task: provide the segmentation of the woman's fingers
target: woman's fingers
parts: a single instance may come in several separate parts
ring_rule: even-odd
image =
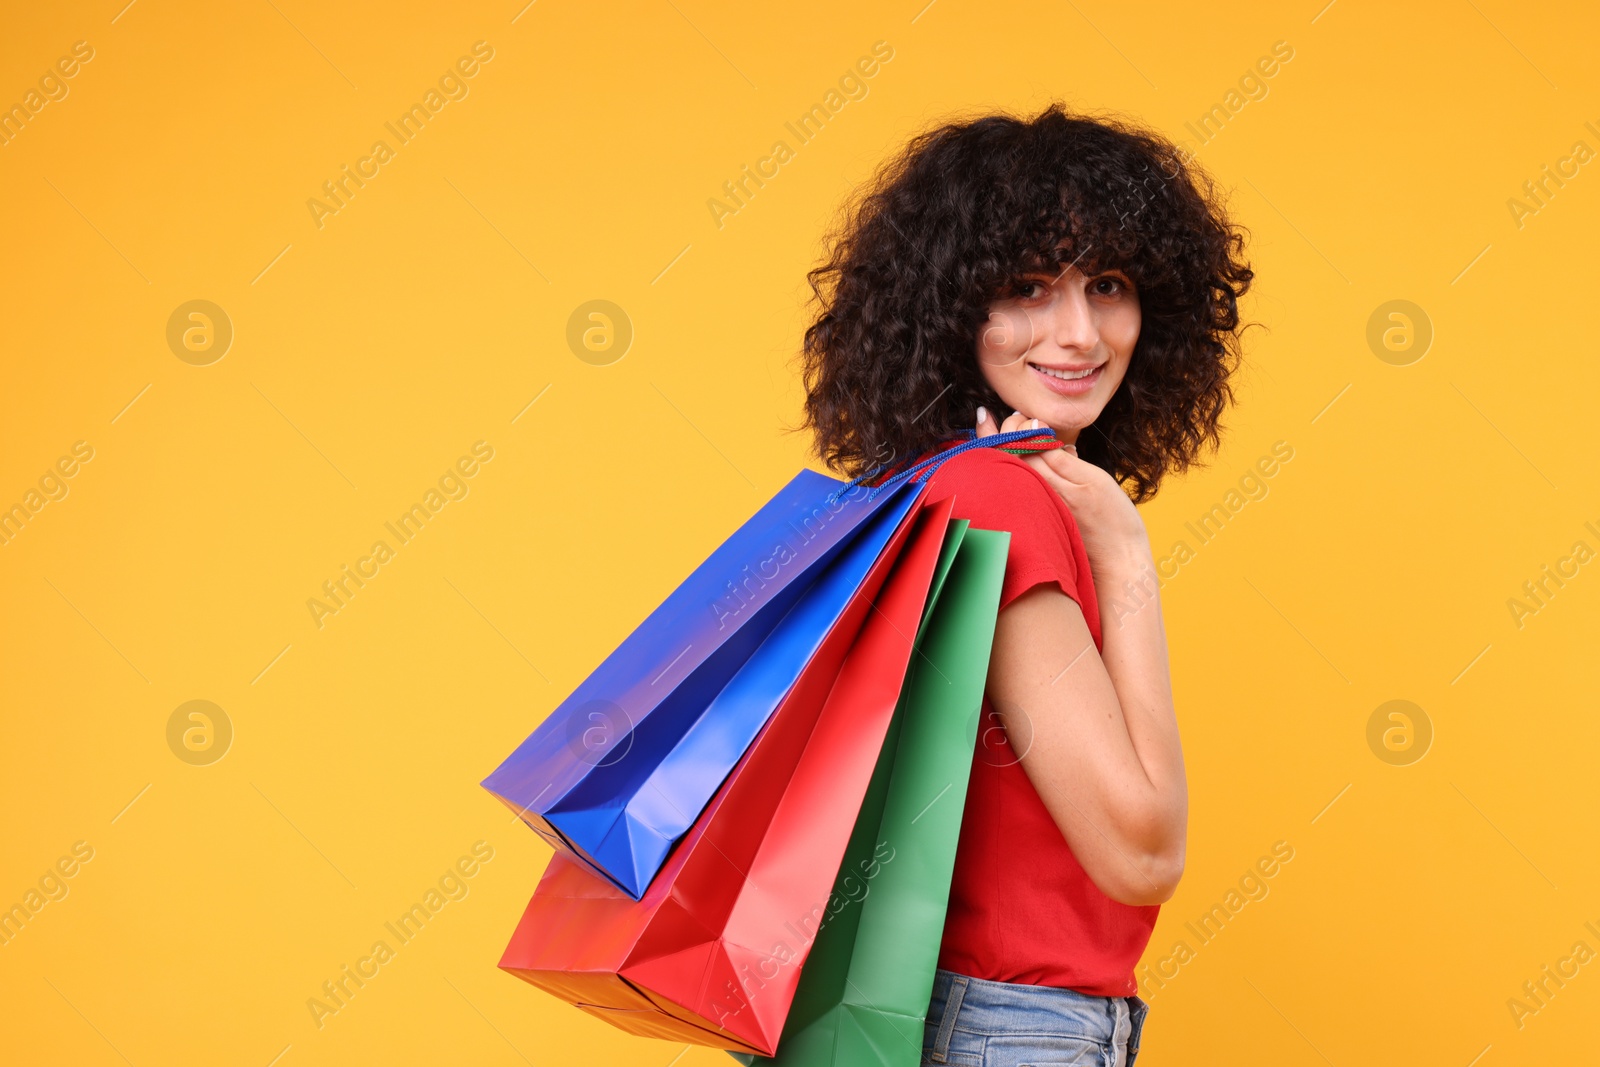
[[[1000,432],[1011,432],[1029,428],[1033,421],[1018,412],[1009,415],[997,427],[994,415],[985,408],[980,407],[977,412],[975,427],[978,438],[990,436]]]
[[[1055,453],[1043,453],[1029,456],[1027,460],[1054,491],[1070,504],[1080,487],[1078,483],[1051,464],[1050,457]]]
[[[1079,458],[1075,445],[1067,444],[1060,448],[1024,457],[1038,471],[1057,484],[1058,492],[1064,486],[1070,489],[1083,482],[1084,468],[1087,464]],[[1000,433],[1042,428],[1042,424],[1021,412],[1014,412],[997,425],[994,415],[983,407],[978,407],[975,421],[976,437],[983,438]]]
[[[1075,446],[1069,445],[1039,454],[1045,465],[1057,476],[1069,480],[1081,480],[1087,462],[1078,457]]]

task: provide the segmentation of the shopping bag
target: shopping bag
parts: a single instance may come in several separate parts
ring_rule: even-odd
[[[561,853],[554,855],[500,962],[500,967],[630,1032],[761,1054],[772,1053],[892,719],[949,526],[950,500],[943,499],[920,506],[915,528],[835,675],[811,664],[638,901]]]
[[[914,1067],[921,1062],[923,1030],[935,976],[1010,536],[1007,532],[967,530],[950,574],[919,637],[897,717],[898,736],[885,746],[857,823],[824,921],[805,966],[775,1058],[735,1055],[742,1062],[794,1067]]]
[[[815,659],[836,669],[862,626],[868,611],[912,528],[905,509],[916,500],[908,493],[905,501],[868,520],[870,524],[840,556],[833,560],[732,679],[695,720],[678,743],[636,787],[620,809],[590,809],[585,816],[612,824],[595,857],[636,900],[657,872],[671,848],[703,810],[713,794],[806,667]],[[582,825],[570,799],[559,813],[563,825]]]
[[[869,600],[891,564],[923,487],[909,481],[882,493],[806,471],[801,473],[686,579],[482,784],[557,849],[637,897],[819,647],[844,617],[864,593]],[[853,633],[850,620],[833,639],[848,645]]]

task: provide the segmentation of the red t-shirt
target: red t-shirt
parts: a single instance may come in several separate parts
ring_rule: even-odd
[[[1111,900],[1090,880],[1051,817],[1014,752],[989,701],[985,695],[938,965],[942,968],[985,980],[1062,987],[1102,997],[1136,994],[1135,966],[1151,936],[1160,905],[1130,906]],[[1036,585],[1052,583],[1079,605],[1097,649],[1102,643],[1098,604],[1086,553],[1075,520],[1059,495],[1020,457],[982,447],[947,460],[929,480],[930,499],[953,494],[953,517],[969,519],[974,528],[1010,531],[1011,537],[1000,601],[1001,610]]]

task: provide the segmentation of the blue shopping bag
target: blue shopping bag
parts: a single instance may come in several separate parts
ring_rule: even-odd
[[[807,666],[826,645],[841,659],[909,530],[928,476],[943,460],[974,447],[998,447],[1027,452],[1060,445],[1048,430],[1025,430],[968,440],[888,476],[876,471],[848,483],[804,470],[709,557],[482,783],[552,845],[637,900]]]
[[[890,547],[902,539],[923,486],[908,482],[882,493],[804,470],[709,557],[482,783],[551,844],[637,899],[683,832],[693,823]]]

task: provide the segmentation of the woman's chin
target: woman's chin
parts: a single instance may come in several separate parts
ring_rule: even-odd
[[[1051,428],[1064,440],[1072,442],[1079,431],[1093,423],[1105,405],[1091,396],[1075,401],[1053,396],[1035,401],[1032,397],[1033,407],[1022,407],[1018,409],[1037,419],[1041,425]]]

